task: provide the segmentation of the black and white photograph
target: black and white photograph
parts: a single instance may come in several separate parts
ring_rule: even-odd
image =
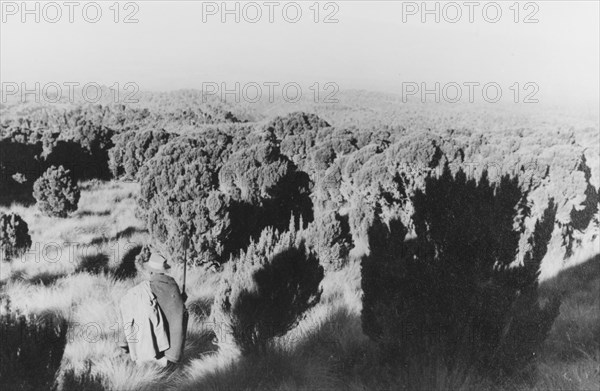
[[[0,390],[5,391],[143,391],[249,390],[308,391],[600,391],[600,0],[401,1],[393,0],[202,1],[198,0],[0,0]]]

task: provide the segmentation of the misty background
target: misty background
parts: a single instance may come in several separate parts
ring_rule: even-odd
[[[535,82],[539,87],[537,97],[542,104],[588,107],[597,111],[599,80],[599,3],[595,1],[535,1],[537,23],[514,23],[511,2],[500,2],[503,14],[498,23],[488,23],[482,17],[481,7],[475,8],[473,24],[468,21],[467,8],[461,5],[463,15],[458,23],[450,23],[442,18],[437,24],[431,14],[423,24],[420,13],[403,17],[403,2],[373,1],[335,1],[335,8],[324,9],[325,2],[320,3],[319,23],[314,23],[313,2],[299,2],[303,13],[298,23],[287,23],[282,16],[281,5],[273,11],[274,23],[269,23],[263,2],[257,2],[264,13],[258,23],[250,23],[243,18],[236,24],[234,15],[228,15],[226,23],[222,23],[220,10],[214,15],[204,15],[208,2],[174,1],[136,1],[135,23],[114,22],[109,2],[101,2],[103,14],[98,23],[87,23],[81,16],[80,8],[75,10],[72,24],[65,13],[57,23],[35,22],[32,15],[23,23],[19,15],[3,15],[0,38],[0,78],[2,82],[95,82],[109,86],[115,83],[135,82],[144,91],[201,88],[205,82],[228,83],[241,82],[292,81],[307,85],[329,82],[338,83],[340,90],[355,89],[401,93],[403,82],[429,83],[498,82],[506,94],[513,83]],[[331,13],[338,23],[322,23],[324,17]],[[520,20],[532,12],[521,8]],[[120,20],[132,11],[121,9]],[[223,3],[213,2],[219,9]]]

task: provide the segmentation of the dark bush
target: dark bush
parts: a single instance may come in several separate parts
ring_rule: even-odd
[[[65,218],[71,212],[76,211],[80,196],[80,190],[72,178],[69,170],[65,170],[62,166],[57,167],[51,166],[34,184],[34,196],[37,201],[37,206],[42,213],[49,216]]]
[[[299,322],[305,312],[319,302],[321,293],[320,284],[323,277],[323,270],[316,256],[305,248],[303,241],[299,239],[294,231],[279,235],[270,228],[263,232],[258,242],[250,245],[247,250],[241,254],[240,258],[227,264],[221,288],[215,299],[212,311],[216,324],[225,325],[230,332],[230,336],[243,353],[259,353],[264,351],[270,341],[275,337],[282,336]]]
[[[53,166],[57,167],[61,166],[70,172],[74,180],[81,180],[101,177],[100,173],[103,169],[101,164],[93,160],[88,152],[78,143],[72,140],[61,140],[53,140],[51,146],[45,147],[44,158],[44,166],[49,168]]]
[[[408,229],[398,220],[392,220],[386,225],[376,216],[368,235],[371,253],[362,260],[363,309],[362,316],[363,329],[370,338],[379,342],[386,359],[405,361],[415,359],[435,350],[450,367],[463,364],[491,375],[511,373],[527,368],[558,314],[559,300],[555,299],[542,308],[538,302],[537,279],[541,262],[553,231],[556,209],[552,201],[530,235],[525,248],[519,246],[521,235],[526,231],[518,207],[523,206],[526,195],[520,189],[516,178],[503,177],[498,185],[489,184],[485,173],[479,181],[469,180],[461,170],[453,177],[447,165],[441,177],[430,176],[426,179],[424,191],[417,191],[412,198],[416,238],[407,239]]]
[[[2,341],[0,352],[0,387],[4,390],[50,390],[53,386],[57,370],[59,369],[66,343],[67,329],[67,321],[55,315],[23,315],[10,312],[0,315],[0,334]]]
[[[6,139],[0,140],[0,203],[10,205],[11,201],[28,202],[33,202],[31,195],[33,183],[44,171],[44,165],[41,160],[42,148],[42,143],[38,142],[34,144],[16,142]]]
[[[12,257],[21,255],[31,247],[32,243],[27,223],[18,215],[13,213],[9,214],[0,213],[0,249],[2,260],[6,260]]]
[[[109,179],[111,174],[109,167],[109,151],[114,145],[112,139],[115,131],[91,120],[85,119],[77,122],[75,126],[44,141],[44,153],[46,166],[62,166],[70,170],[76,180],[96,178],[101,179]]]

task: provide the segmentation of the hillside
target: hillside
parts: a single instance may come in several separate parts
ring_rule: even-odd
[[[3,342],[0,384],[6,389],[111,390],[290,389],[516,390],[588,390],[599,384],[599,215],[598,119],[587,115],[494,106],[402,105],[396,96],[355,91],[343,93],[344,103],[317,106],[307,100],[291,106],[285,102],[233,105],[215,100],[203,101],[201,92],[188,90],[169,93],[145,93],[137,104],[4,104],[0,109],[0,235],[0,316]],[[151,251],[164,254],[173,266],[170,273],[181,287],[186,263],[188,324],[182,363],[168,370],[152,362],[137,365],[116,346],[120,335],[126,333],[119,310],[120,298],[147,277],[146,264]]]

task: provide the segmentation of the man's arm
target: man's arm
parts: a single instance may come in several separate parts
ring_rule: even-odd
[[[186,293],[185,292],[181,292],[179,286],[175,280],[171,277],[172,281],[172,287],[174,291],[173,297],[177,298],[177,301],[182,301],[179,303],[183,306],[188,297]]]

